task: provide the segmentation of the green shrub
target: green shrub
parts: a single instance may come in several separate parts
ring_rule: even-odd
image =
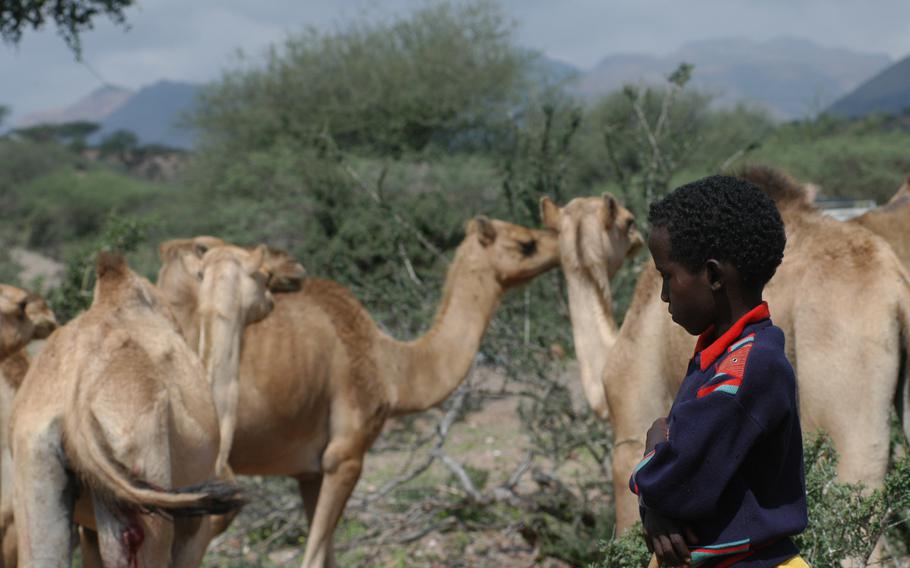
[[[102,234],[91,244],[86,246],[80,251],[75,253],[69,258],[61,284],[50,292],[47,299],[58,321],[63,325],[91,305],[95,279],[95,260],[100,250],[118,250],[126,253],[135,251],[145,238],[146,226],[137,220],[110,215],[105,222]]]

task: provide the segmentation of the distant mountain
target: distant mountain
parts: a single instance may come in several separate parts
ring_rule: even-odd
[[[128,89],[109,85],[98,88],[71,105],[63,108],[34,112],[23,117],[15,123],[15,128],[24,128],[41,124],[58,124],[79,121],[100,122],[123,105],[134,93]]]
[[[714,93],[719,104],[731,104],[741,101],[750,101],[764,106],[780,119],[793,119],[817,112],[890,64],[888,55],[858,53],[842,48],[828,48],[800,38],[780,37],[762,42],[739,39],[720,39],[691,42],[671,54],[661,57],[638,54],[621,54],[608,56],[593,69],[582,75],[574,87],[576,93],[587,98],[599,97],[628,83],[663,84],[666,76],[682,62],[695,64],[692,86]]]
[[[556,86],[577,78],[581,75],[581,71],[576,67],[568,63],[547,56],[539,52],[528,52],[532,55],[531,75],[534,82],[544,87]]]
[[[835,115],[850,117],[858,117],[873,113],[900,114],[910,108],[910,55],[879,73],[836,102],[828,108],[828,112]]]
[[[175,148],[188,149],[192,148],[195,138],[193,132],[181,126],[179,122],[183,116],[194,108],[201,85],[182,82],[160,81],[138,91],[118,109],[105,118],[101,123],[101,128],[89,139],[89,143],[97,143],[106,136],[118,130],[128,130],[137,135],[141,144],[159,144]]]

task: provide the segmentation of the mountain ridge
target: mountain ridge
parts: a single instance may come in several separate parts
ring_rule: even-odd
[[[664,84],[666,76],[682,62],[695,65],[692,86],[717,94],[719,104],[732,104],[742,101],[751,101],[766,107],[779,119],[798,118],[820,110],[890,64],[892,58],[883,54],[857,52],[844,48],[823,46],[806,39],[792,36],[780,36],[766,41],[731,38],[716,38],[688,42],[670,54],[660,56],[632,53],[611,54],[602,59],[595,67],[583,74],[573,89],[576,94],[587,99],[599,97],[628,83]]]
[[[852,118],[866,115],[871,113],[900,114],[906,112],[910,109],[910,54],[872,77],[833,103],[826,111],[830,114]]]
[[[78,121],[99,122],[122,106],[127,100],[135,94],[133,90],[113,85],[103,85],[65,107],[55,108],[30,113],[15,122],[14,127],[19,128],[25,128],[41,124],[59,124]]]
[[[588,101],[604,96],[628,83],[665,85],[667,76],[683,61],[695,65],[691,86],[715,95],[718,106],[747,102],[766,108],[774,117],[784,120],[806,117],[824,109],[891,65],[890,57],[882,54],[857,52],[844,48],[823,46],[799,37],[781,36],[764,42],[733,38],[716,38],[689,42],[667,55],[626,52],[607,54],[591,69],[583,69],[539,52],[531,74],[535,81],[545,86],[565,84],[571,94]],[[124,129],[135,133],[141,144],[156,144],[190,150],[195,142],[195,134],[177,124],[194,106],[202,84],[162,79],[135,91],[114,87],[101,87],[68,107],[31,114],[32,119],[43,117],[44,121],[89,120],[100,123],[100,129],[88,141],[96,143],[113,132]],[[92,100],[97,108],[85,109]],[[107,102],[106,96],[118,104]]]

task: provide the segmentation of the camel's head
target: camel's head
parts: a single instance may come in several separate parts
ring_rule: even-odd
[[[291,254],[281,249],[270,247],[266,247],[263,264],[265,269],[271,276],[268,286],[271,292],[293,292],[301,289],[306,275],[306,271],[302,264],[295,259]]]
[[[225,241],[216,237],[206,236],[198,236],[190,239],[175,239],[163,242],[159,246],[159,257],[162,263],[156,282],[157,287],[161,290],[172,304],[195,304],[198,288],[198,263],[191,259],[201,259],[204,254],[212,248],[225,245]]]
[[[35,325],[33,339],[45,339],[59,326],[54,313],[47,304],[44,299],[36,294],[30,294],[28,304],[26,311],[27,316]]]
[[[600,197],[580,197],[572,200],[562,209],[545,196],[540,199],[541,217],[544,225],[559,234],[560,259],[565,271],[585,274],[592,279],[603,289],[608,289],[609,281],[616,273],[626,259],[634,256],[642,248],[643,240],[635,225],[634,215],[619,203],[615,197],[606,192]]]
[[[184,267],[200,279],[198,300],[200,312],[232,315],[231,310],[239,307],[245,325],[264,319],[275,306],[267,285],[271,277],[264,265],[267,248],[262,244],[251,251],[231,245],[225,245],[211,248],[200,258],[190,255],[183,256]]]
[[[194,302],[198,291],[198,279],[194,268],[189,266],[193,257],[201,259],[210,249],[231,244],[219,238],[210,236],[198,236],[191,239],[177,239],[166,241],[159,246],[159,255],[162,265],[158,275],[157,284],[173,302],[183,300]],[[265,251],[263,263],[264,269],[271,277],[268,284],[269,290],[273,292],[290,292],[300,290],[306,275],[306,270],[289,252],[269,246]],[[254,252],[256,247],[247,247],[248,252]]]
[[[484,269],[491,269],[500,285],[507,289],[521,285],[537,275],[554,267],[559,263],[557,237],[552,231],[536,230],[483,216],[478,216],[467,223],[465,243],[460,248],[460,253],[482,265]]]
[[[57,324],[54,315],[41,298],[24,290],[10,285],[0,284],[0,358],[4,358],[10,354],[20,349],[33,339],[44,339],[56,328]]]

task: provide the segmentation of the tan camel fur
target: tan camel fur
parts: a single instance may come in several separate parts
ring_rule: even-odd
[[[607,354],[618,334],[615,323],[610,281],[625,260],[634,256],[643,245],[643,240],[634,223],[634,215],[620,204],[612,195],[606,193],[601,197],[575,198],[561,209],[547,197],[540,198],[541,217],[545,226],[559,233],[561,263],[566,277],[575,350],[580,368],[580,376],[584,392],[591,408],[601,419],[606,420],[608,412],[602,377]]]
[[[910,272],[910,177],[908,177],[902,186],[886,204],[867,212],[849,221],[865,227],[880,236],[890,244],[906,269]]]
[[[175,239],[164,242],[159,247],[159,255],[162,265],[157,277],[156,284],[164,295],[179,321],[189,343],[195,348],[198,343],[199,330],[194,320],[198,294],[199,279],[196,274],[191,274],[177,261],[189,253],[200,259],[211,248],[228,244],[223,239],[210,236],[199,236],[191,239]],[[288,292],[300,290],[306,275],[304,267],[286,251],[267,246],[263,263],[263,269],[269,276],[268,289],[273,292]],[[254,250],[247,247],[248,252]]]
[[[896,396],[900,377],[909,373],[899,367],[910,342],[910,281],[889,245],[861,227],[826,218],[812,208],[800,185],[781,173],[763,168],[751,168],[740,173],[773,197],[782,214],[788,237],[783,263],[765,290],[775,324],[783,329],[787,338],[787,354],[797,371],[802,425],[806,433],[821,429],[828,431],[841,457],[837,468],[841,480],[862,482],[871,487],[880,485],[887,467],[889,452],[889,413]],[[638,519],[637,502],[626,486],[630,473],[642,456],[645,433],[655,418],[666,415],[694,349],[695,339],[673,324],[660,297],[660,279],[650,262],[637,282],[635,294],[613,347],[607,352],[603,378],[615,442],[612,468],[618,530],[624,531]],[[908,405],[906,391],[899,398],[906,417]],[[590,308],[599,309],[606,302],[600,301]]]
[[[5,284],[0,284],[0,361],[23,348],[34,338],[45,338],[56,326],[56,321],[44,302],[39,296],[27,292],[17,287]]]
[[[248,328],[241,360],[239,416],[229,463],[236,473],[251,475],[287,475],[297,478],[310,526],[303,567],[334,566],[332,535],[347,501],[360,476],[365,455],[389,417],[424,410],[444,401],[466,377],[488,324],[504,292],[557,265],[558,243],[553,232],[534,230],[480,216],[468,223],[466,237],[456,252],[448,272],[442,299],[433,327],[421,338],[403,343],[383,333],[355,297],[336,282],[308,278],[300,292],[275,295],[276,306],[272,316]]]
[[[257,304],[252,298],[262,287],[226,273],[227,270],[243,270],[255,277],[261,265],[265,269],[260,275],[268,275],[268,285],[276,290],[299,290],[305,275],[303,267],[286,252],[260,245],[250,254],[215,237],[203,236],[194,238],[168,241],[159,246],[159,255],[163,262],[157,285],[168,300],[190,344],[198,346],[197,351],[202,359],[214,394],[220,424],[221,442],[216,468],[219,477],[224,475],[234,431],[239,390],[237,373],[242,349],[243,331],[247,325],[265,317],[260,313],[247,313],[246,319],[234,316],[224,317],[226,310],[235,312],[243,306]],[[248,257],[244,264],[223,262],[232,258],[239,258]],[[235,288],[223,286],[227,280],[246,285]],[[272,308],[272,296],[267,294],[268,310]],[[243,301],[243,293],[250,295],[250,300]],[[223,345],[232,345],[231,349],[223,349]]]
[[[15,530],[13,526],[12,493],[12,465],[8,442],[8,429],[10,413],[15,395],[28,369],[29,359],[27,350],[23,347],[8,356],[0,362],[0,541],[3,547],[3,555],[0,559],[0,568],[11,568],[15,566]],[[42,298],[11,287],[0,286],[0,326],[16,326],[23,323],[27,326],[18,333],[26,332],[31,328],[31,339],[46,339],[57,325],[54,315]],[[23,319],[19,305],[23,297],[26,302]]]
[[[29,371],[15,401],[10,429],[15,472],[14,510],[17,521],[19,563],[23,566],[68,566],[73,522],[97,530],[97,539],[83,539],[83,555],[95,563],[102,559],[106,566],[198,566],[212,533],[210,514],[222,514],[236,509],[240,505],[235,487],[212,481],[219,444],[219,426],[211,389],[200,358],[181,336],[177,321],[158,290],[129,269],[121,256],[103,253],[97,267],[98,279],[91,308],[52,335]],[[266,306],[248,306],[248,310],[266,312]],[[226,310],[225,317],[238,317]]]
[[[186,266],[200,275],[196,321],[199,331],[198,354],[206,371],[208,382],[212,387],[220,428],[220,443],[215,472],[218,477],[224,476],[235,428],[239,390],[238,372],[245,327],[261,320],[273,310],[274,302],[266,287],[268,275],[261,270],[267,247],[261,246],[250,253],[239,247],[225,245],[209,249],[194,267]],[[194,263],[196,256],[188,255],[181,259],[186,263]]]

